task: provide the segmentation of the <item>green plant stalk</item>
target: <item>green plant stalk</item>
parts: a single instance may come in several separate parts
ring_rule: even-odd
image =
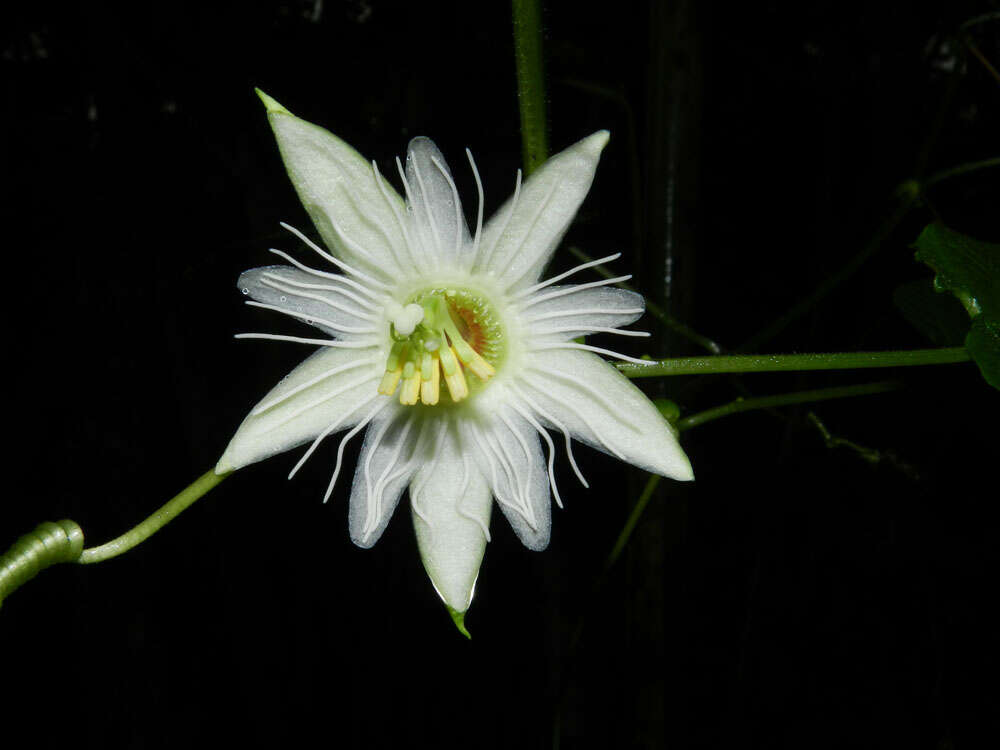
[[[893,381],[881,381],[867,384],[807,390],[771,396],[748,398],[738,398],[729,403],[690,415],[677,421],[675,426],[680,432],[720,418],[748,411],[822,401],[834,399],[882,393],[899,389],[903,384]]]
[[[650,360],[651,364],[647,365],[621,363],[616,366],[626,377],[635,378],[699,374],[855,369],[943,364],[970,361],[970,356],[964,347],[864,352],[752,355],[728,355]]]
[[[522,135],[522,147],[525,176],[529,175],[548,158],[547,125],[542,58],[542,43],[541,14],[538,0],[512,0],[512,10],[514,45],[519,109]]]
[[[206,494],[228,477],[230,473],[216,474],[213,470],[209,470],[139,524],[120,536],[100,546],[84,550],[76,562],[83,564],[102,562],[124,553],[146,540],[196,501]]]
[[[900,382],[882,381],[867,384],[800,391],[757,398],[739,399],[724,405],[700,412],[679,420],[675,426],[681,432],[723,417],[748,411],[842,398],[882,393],[901,388]],[[605,563],[605,571],[609,570],[617,561],[629,540],[651,499],[661,479],[659,475],[650,475],[645,486],[624,525]]]

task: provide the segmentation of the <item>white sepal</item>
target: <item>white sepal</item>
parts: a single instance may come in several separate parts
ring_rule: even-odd
[[[550,286],[533,296],[540,300],[537,304],[532,304],[530,297],[524,315],[530,335],[565,341],[596,333],[595,328],[616,328],[627,325],[642,316],[645,306],[643,296],[637,293],[609,286],[573,291],[577,286]]]
[[[541,419],[553,427],[556,420],[570,430],[573,437],[645,470],[682,481],[694,479],[690,463],[667,422],[648,398],[612,365],[590,352],[560,349],[533,352],[530,366],[521,377],[524,391],[536,406]]]
[[[537,433],[526,420],[496,395],[502,390],[495,387],[480,394],[476,417],[471,416],[463,423],[463,435],[468,436],[467,449],[471,451],[481,472],[487,480],[500,508],[523,544],[531,550],[544,550],[549,543],[551,528],[551,499],[547,472]]]
[[[462,251],[471,241],[460,200],[449,168],[442,154],[433,141],[425,137],[417,137],[410,141],[406,159],[407,203],[412,223],[424,252],[428,254],[432,267],[454,267]]]
[[[390,402],[369,424],[356,468],[350,500],[349,521],[351,539],[358,547],[369,548],[377,542],[384,530],[401,496],[420,464],[426,460],[426,450],[422,445],[425,437],[420,433],[429,426],[428,422],[419,420],[415,410],[400,405],[396,402]]]
[[[376,387],[383,368],[378,358],[378,348],[344,350],[331,348],[321,349],[301,363],[266,395],[243,421],[217,464],[216,473],[231,471],[295,447],[311,440],[332,426],[337,430],[347,429],[364,419],[376,394]]]
[[[302,202],[327,246],[350,265],[391,278],[399,277],[400,269],[399,257],[405,252],[404,236],[397,215],[406,216],[403,201],[387,181],[378,184],[371,164],[349,145],[326,130],[294,116],[271,98],[263,95],[269,120],[288,174]]]
[[[600,155],[609,138],[609,131],[599,131],[548,159],[523,185],[517,197],[509,199],[485,226],[480,247],[480,267],[495,275],[511,290],[527,287],[537,280],[590,189]]]
[[[417,472],[410,487],[411,507],[418,546],[425,569],[443,602],[457,612],[465,612],[469,607],[488,539],[492,497],[488,483],[472,459],[462,449],[455,424],[446,420],[434,427],[433,450],[430,457]]]
[[[351,340],[376,336],[377,306],[370,300],[365,300],[358,290],[334,279],[323,279],[291,266],[269,266],[249,270],[241,274],[237,283],[242,292],[257,302],[262,303],[308,325],[314,325],[332,337]],[[371,309],[362,308],[359,299],[368,303]]]

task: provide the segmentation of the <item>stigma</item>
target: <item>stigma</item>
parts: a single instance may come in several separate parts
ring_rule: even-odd
[[[469,295],[453,290],[435,290],[423,294],[404,306],[397,303],[387,310],[393,343],[386,361],[385,372],[378,389],[379,394],[391,396],[399,389],[399,402],[404,405],[437,405],[442,399],[441,380],[445,383],[449,399],[456,404],[470,396],[470,375],[475,377],[472,382],[487,382],[495,373],[495,368],[469,341],[484,340],[484,332],[492,326],[482,326],[476,313],[481,311],[481,305],[463,305]],[[491,345],[483,349],[493,351],[498,347]]]

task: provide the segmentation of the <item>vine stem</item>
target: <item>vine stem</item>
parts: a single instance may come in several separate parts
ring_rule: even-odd
[[[542,43],[541,14],[538,0],[512,0],[512,15],[517,85],[522,136],[522,145],[525,174],[529,175],[546,160],[548,153],[546,113],[542,58]]]
[[[115,557],[128,551],[144,541],[172,520],[197,500],[206,494],[228,477],[232,473],[216,474],[213,470],[209,470],[139,524],[120,536],[102,545],[84,550],[76,562],[82,564],[98,563]]]
[[[698,374],[854,369],[926,365],[964,362],[972,359],[964,347],[858,352],[757,355],[728,355],[651,360],[649,365],[621,363],[616,366],[628,378],[635,378]]]

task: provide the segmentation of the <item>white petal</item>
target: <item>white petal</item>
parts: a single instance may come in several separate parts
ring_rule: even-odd
[[[545,336],[555,340],[567,341],[580,336],[594,334],[593,328],[617,328],[633,322],[643,315],[645,307],[644,299],[641,294],[613,287],[599,287],[570,292],[574,285],[547,287],[529,298],[524,314],[532,336]],[[533,298],[544,300],[531,305]]]
[[[537,280],[589,190],[600,155],[609,138],[608,131],[599,131],[550,158],[525,182],[515,203],[513,197],[492,217],[484,229],[480,250],[479,266],[494,274],[512,289],[527,287]]]
[[[592,353],[572,350],[535,351],[531,356],[531,366],[522,377],[523,391],[533,403],[540,418],[554,427],[556,420],[568,429],[575,438],[648,471],[681,480],[693,480],[691,465],[669,425],[648,398],[613,366]]]
[[[418,137],[410,140],[406,160],[406,177],[408,188],[408,207],[424,250],[432,255],[435,262],[440,265],[453,264],[470,241],[470,235],[450,170],[442,154],[433,141],[425,137]]]
[[[410,487],[411,504],[418,546],[424,566],[438,594],[447,605],[458,612],[466,611],[471,601],[486,545],[492,505],[492,496],[488,483],[471,458],[463,452],[453,425],[442,421],[442,429],[438,428],[429,460],[421,465]]]
[[[357,300],[368,302],[357,290],[331,279],[322,279],[296,268],[288,266],[271,266],[247,270],[239,278],[237,286],[246,294],[256,301],[279,308],[296,319],[319,328],[331,336],[344,339],[353,339],[372,336],[376,332],[373,312],[362,307]]]
[[[349,522],[351,540],[360,547],[369,548],[375,544],[383,532],[402,494],[424,457],[420,445],[423,431],[429,426],[429,420],[419,420],[416,410],[393,402],[374,419],[368,427],[356,469],[350,501]]]
[[[371,164],[347,144],[326,130],[294,116],[274,100],[262,95],[268,110],[268,117],[289,175],[302,202],[327,246],[350,265],[391,278],[397,278],[400,271],[400,258],[405,257],[404,235],[398,217],[406,217],[402,200],[387,181],[378,184]]]
[[[325,348],[311,355],[273,388],[242,423],[216,466],[217,473],[234,470],[305,443],[337,423],[336,430],[349,428],[368,415],[367,408],[377,395],[377,386],[383,369],[376,348],[346,350]]]
[[[551,527],[551,503],[547,473],[537,433],[526,420],[508,406],[488,397],[479,399],[479,418],[462,422],[463,437],[471,448],[480,471],[489,483],[493,494],[516,534],[525,546],[533,550],[543,550],[549,543]],[[481,396],[491,393],[489,388]]]

